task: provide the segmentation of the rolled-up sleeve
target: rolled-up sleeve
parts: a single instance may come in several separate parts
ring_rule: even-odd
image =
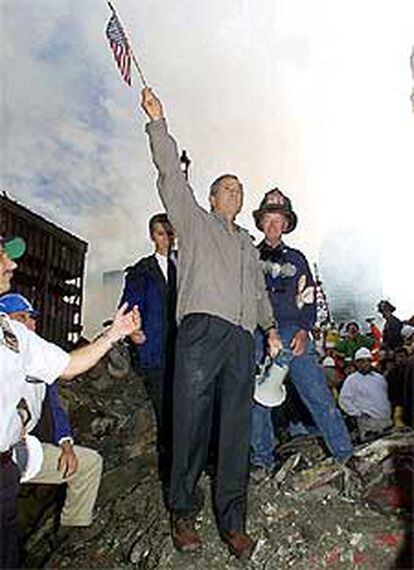
[[[22,343],[22,351],[25,373],[29,376],[43,381],[50,385],[61,375],[68,365],[70,360],[70,355],[66,352],[54,344],[43,339],[36,334],[24,328],[23,331],[19,326],[16,331]]]

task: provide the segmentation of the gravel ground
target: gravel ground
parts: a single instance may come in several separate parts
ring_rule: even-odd
[[[204,475],[200,483],[205,496],[205,505],[196,522],[204,544],[200,553],[187,555],[176,552],[170,540],[168,516],[165,511],[157,478],[151,413],[139,378],[133,375],[112,381],[101,371],[99,375],[63,389],[80,441],[100,450],[105,459],[105,470],[94,521],[90,528],[75,530],[59,544],[51,543],[51,519],[46,517],[28,542],[27,567],[68,568],[84,569],[95,568],[109,569],[128,568],[178,570],[214,570],[247,568],[269,570],[367,569],[412,568],[398,560],[399,553],[407,546],[406,533],[411,502],[413,432],[391,436],[399,442],[397,450],[391,451],[380,444],[360,453],[370,491],[362,494],[356,484],[323,455],[317,442],[307,442],[291,451],[300,454],[296,466],[279,481],[276,477],[249,487],[248,530],[258,542],[253,558],[249,563],[242,563],[230,555],[218,535],[210,503],[210,479]]]

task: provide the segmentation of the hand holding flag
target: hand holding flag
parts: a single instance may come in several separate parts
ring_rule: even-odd
[[[149,87],[145,87],[141,93],[142,97],[141,101],[141,105],[143,109],[148,116],[152,121],[158,120],[164,116],[163,110],[161,102]]]

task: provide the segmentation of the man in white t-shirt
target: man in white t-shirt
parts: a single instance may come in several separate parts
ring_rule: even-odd
[[[140,329],[140,316],[136,306],[128,314],[124,305],[117,312],[112,325],[104,334],[91,344],[74,351],[70,355],[55,345],[44,340],[20,323],[11,321],[7,315],[0,314],[0,515],[0,568],[14,568],[19,567],[18,531],[17,526],[17,498],[20,474],[17,466],[13,460],[13,448],[24,436],[22,425],[22,418],[17,408],[25,394],[27,377],[37,378],[49,384],[53,383],[58,377],[69,380],[95,365],[119,339]],[[0,295],[10,290],[10,282],[17,265],[14,261],[22,256],[25,250],[25,242],[19,238],[5,238],[0,235]]]
[[[361,440],[365,440],[369,434],[378,434],[392,426],[391,411],[391,407],[388,395],[388,386],[384,377],[372,368],[372,355],[369,349],[362,347],[355,354],[355,360],[358,370],[348,376],[345,380],[339,395],[338,403],[345,413],[355,418],[358,426]]]

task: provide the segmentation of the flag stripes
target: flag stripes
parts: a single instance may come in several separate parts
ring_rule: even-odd
[[[131,72],[131,53],[127,38],[124,32],[121,24],[116,14],[113,13],[108,23],[106,31],[106,35],[113,53],[122,77],[130,87],[132,83]]]

